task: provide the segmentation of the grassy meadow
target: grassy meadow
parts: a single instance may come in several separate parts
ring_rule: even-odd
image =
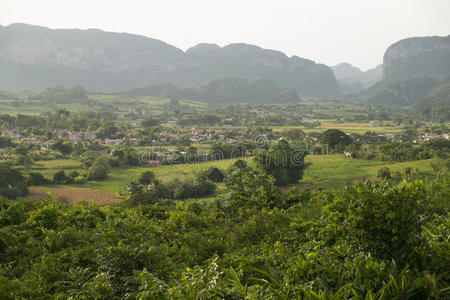
[[[380,133],[391,134],[396,134],[400,133],[403,129],[398,126],[389,126],[386,124],[380,124],[377,122],[355,123],[351,122],[336,122],[336,120],[318,120],[321,124],[314,128],[300,128],[306,133],[317,132],[321,132],[325,131],[329,129],[339,129],[343,131],[348,134],[356,133],[357,134],[363,134],[369,131]],[[286,130],[299,128],[299,126],[265,126],[275,131],[282,131]]]
[[[105,107],[113,107],[116,112],[128,112],[132,108],[136,110],[139,109],[144,112],[163,113],[163,105],[170,103],[170,99],[150,96],[144,96],[134,97],[121,94],[88,94],[88,101],[82,101],[55,103],[51,101],[43,100],[24,100],[0,99],[0,111],[3,113],[14,114],[22,114],[37,115],[43,113],[56,111],[56,109],[63,108],[73,112],[88,111],[98,111]],[[200,110],[208,108],[207,103],[184,99],[179,101],[181,105],[186,105]]]
[[[229,159],[195,164],[164,165],[148,167],[121,167],[112,169],[107,179],[102,181],[90,181],[83,185],[50,184],[40,187],[39,193],[46,192],[56,196],[60,195],[67,203],[82,199],[93,202],[93,194],[100,198],[99,204],[114,203],[121,198],[122,193],[129,182],[137,179],[143,171],[153,171],[159,180],[166,182],[174,178],[183,179],[206,170],[213,165],[224,171],[236,160]],[[304,189],[337,189],[353,183],[363,181],[367,179],[375,181],[378,170],[382,167],[389,167],[392,173],[398,172],[403,173],[406,167],[416,168],[422,171],[432,171],[432,164],[438,164],[440,160],[436,158],[425,160],[396,163],[353,159],[340,154],[331,155],[308,155],[306,161],[311,162],[311,166],[306,170],[304,178],[296,185]],[[81,162],[74,160],[55,160],[51,161],[42,161],[35,164],[30,171],[38,170],[51,180],[55,173],[63,169],[68,173],[74,171],[83,172]],[[219,182],[216,196],[225,193],[225,185]],[[103,195],[97,195],[97,191],[103,191]],[[251,158],[246,159],[251,163]]]

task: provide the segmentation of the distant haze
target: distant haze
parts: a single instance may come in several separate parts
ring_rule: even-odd
[[[240,42],[254,44],[266,48],[279,50],[291,55],[297,55],[329,65],[335,65],[342,62],[348,62],[364,70],[374,67],[382,62],[384,52],[389,45],[401,39],[414,36],[446,35],[450,34],[450,0],[411,0],[381,1],[344,0],[286,1],[240,0],[216,1],[206,0],[176,1],[172,0],[156,1],[130,0],[126,1],[106,0],[69,0],[65,1],[47,0],[36,1],[14,0],[2,0],[0,12],[0,24],[4,26],[9,24],[19,22],[47,26],[53,28],[97,28],[109,31],[134,33],[162,40],[185,50],[201,42],[215,43],[221,46],[231,43]]]

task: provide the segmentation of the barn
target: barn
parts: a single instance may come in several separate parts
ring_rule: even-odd
[[[207,170],[206,174],[209,180],[213,181],[214,182],[222,182],[225,177],[219,169],[215,167],[211,167],[211,168]]]

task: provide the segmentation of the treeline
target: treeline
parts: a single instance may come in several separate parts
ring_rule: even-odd
[[[165,83],[157,85],[151,85],[144,88],[134,89],[130,90],[125,94],[133,96],[156,96],[164,98],[177,99],[189,99],[211,103],[225,104],[240,103],[293,103],[301,101],[295,88],[279,87],[271,81],[267,79],[254,79],[254,80],[236,77],[224,77],[212,81],[205,85],[187,88],[181,88],[171,83]]]
[[[49,138],[56,136],[55,129],[75,131],[98,131],[100,135],[103,132],[107,131],[109,136],[113,135],[117,130],[117,128],[113,129],[114,125],[113,121],[116,116],[112,113],[103,111],[95,112],[86,112],[72,113],[65,109],[58,109],[51,113],[47,113],[44,115],[29,115],[19,114],[15,115],[5,114],[0,114],[0,127],[7,129],[22,130],[22,134],[32,134],[46,136]],[[108,132],[112,130],[114,132]]]
[[[390,143],[375,145],[370,145],[374,148],[356,150],[352,152],[352,157],[357,158],[370,160],[391,161],[396,161],[400,162],[407,161],[428,159],[436,156],[442,158],[448,158],[448,154],[450,150],[450,141],[442,138],[438,139],[434,139],[426,144],[418,145],[414,145],[403,143]]]
[[[58,103],[64,103],[71,102],[75,100],[87,100],[88,98],[86,91],[83,86],[68,87],[59,86],[52,88],[48,88],[41,92],[29,95],[28,100],[45,100]]]
[[[204,172],[198,174],[194,177],[183,180],[174,179],[166,183],[164,183],[157,179],[151,170],[141,174],[137,182],[132,182],[127,186],[128,199],[132,205],[147,204],[152,204],[160,202],[164,200],[182,200],[190,198],[200,198],[213,195],[216,189],[216,185],[206,177],[206,173]]]

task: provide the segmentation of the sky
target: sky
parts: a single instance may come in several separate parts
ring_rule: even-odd
[[[295,55],[332,66],[342,62],[348,62],[364,70],[374,67],[382,62],[384,52],[389,45],[401,39],[415,36],[450,35],[450,0],[298,0],[294,1],[280,0],[273,1],[259,0],[229,0],[225,1],[209,0],[129,0],[125,1],[111,0],[0,0],[0,25],[4,26],[17,22],[56,28],[96,28],[108,31],[133,33],[159,39],[184,50],[201,42],[214,43],[223,46],[232,43],[241,42],[281,51],[290,56]]]

